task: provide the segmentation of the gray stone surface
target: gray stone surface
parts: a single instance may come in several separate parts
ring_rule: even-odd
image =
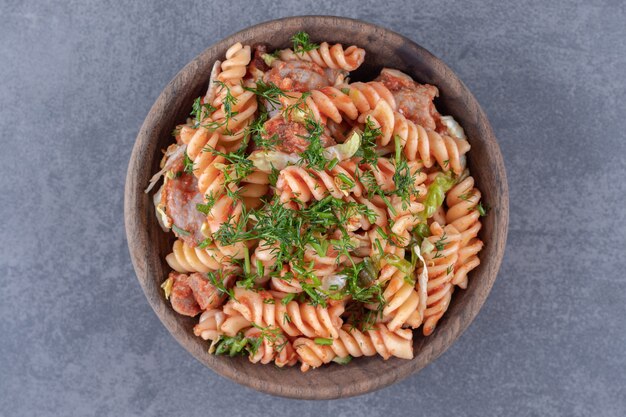
[[[626,103],[626,8],[621,0],[560,2],[496,1],[386,2],[382,5],[357,1],[263,1],[253,8],[241,1],[213,2],[45,2],[1,0],[0,5],[0,167],[0,215],[4,237],[0,245],[0,416],[252,415],[303,416],[337,415],[626,416],[626,208]],[[477,320],[452,348],[423,372],[387,389],[358,398],[324,402],[302,402],[266,396],[225,380],[199,364],[170,337],[151,310],[134,276],[126,245],[123,222],[123,188],[129,155],[138,128],[159,92],[183,65],[213,42],[248,25],[282,16],[318,13],[352,16],[387,26],[417,41],[447,62],[478,97],[491,119],[505,157],[511,189],[511,221],[508,247],[498,281]]]

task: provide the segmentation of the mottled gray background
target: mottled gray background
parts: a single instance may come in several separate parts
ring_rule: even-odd
[[[0,243],[0,416],[253,415],[297,416],[401,415],[482,416],[626,416],[626,208],[626,8],[623,1],[517,1],[363,2],[356,0],[264,1],[252,9],[243,1],[110,2],[102,1],[52,3],[2,0],[0,4],[0,217],[4,236]],[[128,159],[137,131],[157,95],[182,66],[210,44],[249,25],[281,16],[325,13],[359,18],[389,27],[420,43],[448,63],[476,95],[490,117],[504,154],[511,190],[511,218],[508,247],[499,277],[478,319],[448,352],[420,374],[371,395],[338,401],[310,402],[279,399],[238,386],[203,367],[177,344],[153,314],[134,276],[127,249],[123,221],[123,189]]]

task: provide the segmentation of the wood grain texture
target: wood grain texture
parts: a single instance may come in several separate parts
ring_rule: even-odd
[[[130,158],[125,191],[125,223],[130,253],[137,276],[149,302],[159,318],[179,343],[201,362],[218,373],[246,386],[271,394],[302,399],[327,399],[354,396],[385,387],[418,371],[441,355],[473,321],[487,297],[494,282],[503,256],[507,235],[509,206],[506,173],[499,147],[486,116],[477,101],[467,88],[446,65],[427,51],[403,36],[375,25],[352,19],[324,16],[303,16],[270,21],[241,31],[208,48],[180,71],[161,93],[142,125]],[[288,46],[291,35],[300,30],[308,31],[313,41],[341,42],[345,45],[356,44],[367,51],[365,64],[351,75],[353,80],[369,80],[376,76],[382,67],[396,68],[414,77],[417,81],[436,85],[441,92],[436,104],[441,113],[451,115],[464,127],[472,147],[469,157],[469,166],[486,203],[492,207],[480,233],[485,245],[480,255],[481,265],[470,273],[468,289],[454,292],[449,309],[431,336],[424,337],[416,330],[414,340],[414,360],[391,359],[384,361],[379,357],[354,359],[347,367],[334,364],[302,374],[297,367],[282,370],[270,365],[251,364],[246,358],[216,357],[207,353],[208,343],[192,334],[192,328],[197,320],[180,316],[174,312],[164,298],[160,286],[170,270],[163,258],[170,252],[173,236],[162,232],[156,220],[150,194],[143,193],[150,178],[158,169],[162,150],[172,142],[171,130],[188,116],[194,99],[206,90],[211,66],[216,59],[222,59],[227,48],[235,42],[250,44],[265,42],[273,48]]]

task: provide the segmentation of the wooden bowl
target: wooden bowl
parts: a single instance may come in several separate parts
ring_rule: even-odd
[[[125,192],[125,222],[129,248],[136,273],[147,298],[159,318],[179,343],[201,362],[218,373],[246,386],[275,395],[303,399],[327,399],[354,396],[385,387],[418,371],[441,355],[460,335],[474,319],[486,299],[495,280],[504,253],[508,223],[508,190],[504,165],[498,144],[485,114],[471,92],[444,63],[409,39],[382,27],[352,19],[323,16],[305,16],[281,19],[260,24],[237,33],[208,48],[183,68],[165,88],[148,114],[138,135],[129,163]],[[234,43],[252,44],[264,41],[274,48],[287,46],[292,35],[301,30],[308,32],[313,41],[339,42],[345,45],[356,44],[367,51],[364,65],[352,74],[352,80],[372,80],[384,66],[398,69],[414,77],[417,81],[436,85],[441,93],[436,104],[441,113],[452,115],[465,129],[472,147],[469,158],[469,166],[486,203],[493,207],[484,219],[480,236],[486,244],[480,255],[481,265],[470,274],[468,289],[455,291],[449,309],[431,336],[423,337],[420,330],[414,333],[414,360],[390,359],[385,361],[378,357],[354,359],[347,367],[334,364],[302,374],[297,366],[284,370],[270,365],[252,364],[244,357],[232,358],[207,354],[208,343],[192,334],[192,327],[198,320],[177,315],[164,298],[160,286],[170,270],[164,259],[171,250],[173,236],[163,232],[157,224],[150,194],[143,193],[151,176],[158,171],[163,149],[172,143],[171,131],[188,116],[194,99],[206,91],[211,67],[216,59],[222,59],[228,47]]]

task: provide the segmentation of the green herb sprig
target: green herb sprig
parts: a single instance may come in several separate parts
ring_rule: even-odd
[[[293,35],[291,39],[293,45],[293,49],[295,53],[300,54],[314,50],[319,48],[319,45],[311,42],[309,34],[303,31],[300,31]]]

